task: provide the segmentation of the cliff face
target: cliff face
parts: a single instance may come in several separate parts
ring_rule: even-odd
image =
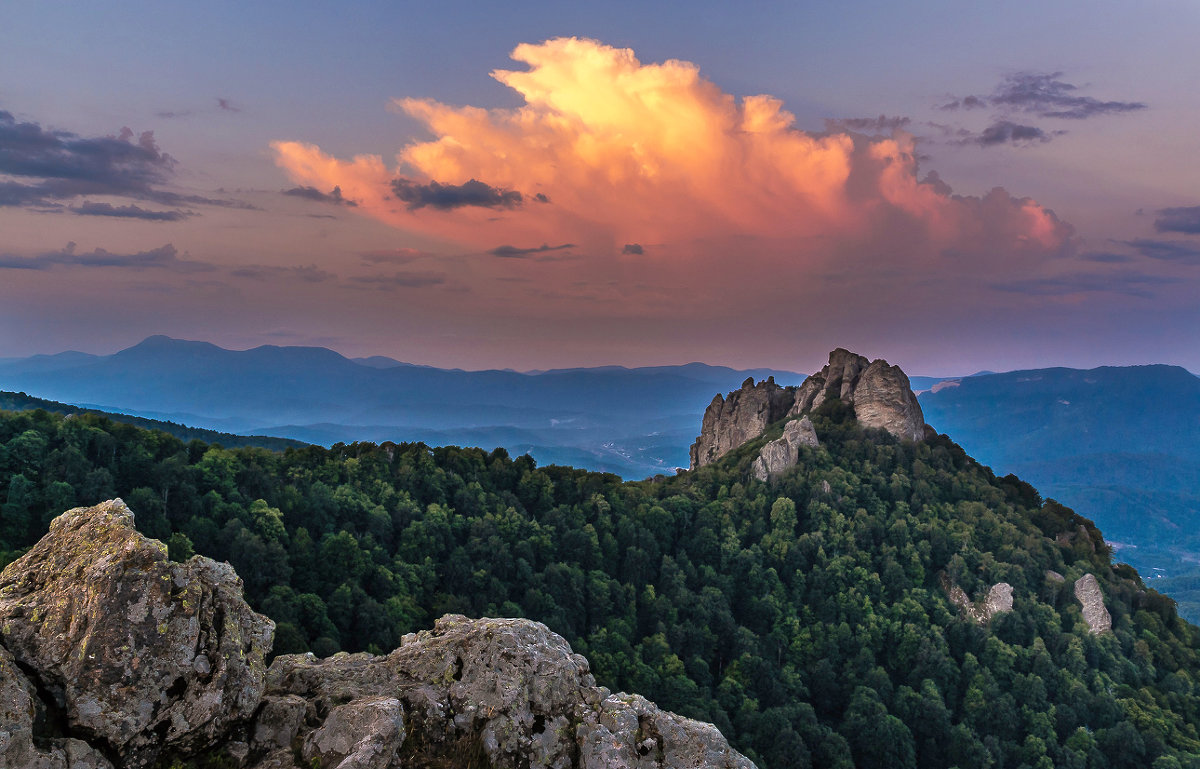
[[[168,759],[202,757],[245,769],[325,768],[354,769],[485,764],[495,767],[719,767],[752,769],[752,763],[731,749],[714,727],[667,713],[637,695],[614,694],[596,685],[585,660],[545,626],[531,621],[442,617],[433,630],[409,635],[390,655],[280,656],[266,669],[274,624],[246,606],[233,568],[197,556],[182,564],[170,562],[161,543],[144,538],[133,529],[133,515],[120,500],[69,511],[53,521],[49,535],[0,574],[0,766],[40,769],[113,769],[147,767]]]
[[[780,387],[771,379],[756,385],[750,379],[738,390],[725,397],[718,394],[705,412],[700,435],[691,448],[691,468],[695,469],[711,463],[746,442],[761,435],[767,425],[785,417],[798,417],[816,408],[830,398],[836,398],[853,407],[858,421],[867,427],[884,429],[902,440],[921,440],[933,429],[926,427],[920,405],[903,370],[880,359],[873,361],[839,347],[830,354],[828,364],[797,387]]]

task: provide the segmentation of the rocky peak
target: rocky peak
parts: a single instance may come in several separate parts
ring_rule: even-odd
[[[266,668],[274,623],[248,608],[232,567],[197,556],[182,564],[169,561],[162,543],[142,537],[133,527],[133,514],[119,499],[59,515],[45,538],[0,574],[0,767],[39,769],[131,769],[184,762],[241,769],[367,769],[485,765],[502,769],[673,769],[685,767],[753,769],[753,764],[730,747],[715,727],[665,712],[638,695],[614,694],[596,685],[587,661],[542,624],[522,619],[471,619],[451,614],[437,621],[433,630],[406,635],[400,647],[386,656],[341,653],[323,661],[309,655],[282,655]]]
[[[744,443],[761,435],[768,425],[787,416],[797,417],[806,414],[829,398],[837,398],[854,408],[857,420],[865,427],[884,429],[902,440],[921,440],[933,431],[925,425],[922,411],[905,373],[897,366],[890,366],[883,358],[873,361],[843,348],[838,348],[830,353],[828,364],[797,387],[781,387],[771,378],[756,385],[748,378],[739,389],[724,397],[718,393],[704,413],[700,435],[691,448],[691,468],[695,469],[711,463]]]

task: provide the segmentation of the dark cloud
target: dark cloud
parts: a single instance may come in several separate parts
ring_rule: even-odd
[[[1125,241],[1117,241],[1132,248],[1142,256],[1157,260],[1175,262],[1185,264],[1200,265],[1200,245],[1179,241],[1167,241],[1144,238]]]
[[[945,110],[972,109],[982,108],[987,106],[987,100],[977,96],[969,95],[960,99],[956,97],[950,102],[939,107],[939,109]]]
[[[283,190],[281,194],[303,198],[308,200],[352,207],[357,207],[357,202],[343,197],[340,186],[334,186],[330,193],[324,193],[314,187],[306,186],[299,186],[287,190]]]
[[[238,208],[254,208],[242,202],[172,192],[161,188],[173,175],[176,161],[157,146],[152,130],[136,135],[127,127],[116,136],[81,137],[73,133],[46,129],[34,122],[20,122],[9,112],[0,110],[0,173],[17,179],[0,183],[0,206],[51,207],[62,201],[85,195],[105,195],[149,201],[172,206],[199,204]]]
[[[644,254],[644,247],[640,244],[633,243],[629,244],[625,244],[622,249],[622,254],[640,255]]]
[[[388,263],[393,264],[406,264],[428,255],[423,252],[410,248],[402,248],[398,249],[380,250],[361,252],[359,254],[363,261],[372,264]]]
[[[1050,141],[1051,135],[1037,127],[1019,124],[1003,120],[995,122],[987,127],[976,137],[970,140],[982,146],[995,146],[1005,144],[1030,144],[1036,142],[1044,143]]]
[[[217,97],[216,99],[218,106],[218,110],[237,113],[242,111],[240,107],[234,106],[228,98]]]
[[[314,265],[285,267],[281,266],[247,265],[230,270],[230,275],[234,277],[262,281],[284,279],[294,279],[310,283],[320,283],[329,281],[337,278],[334,274],[319,268]]]
[[[462,185],[442,184],[434,180],[424,185],[405,178],[400,177],[392,181],[392,189],[397,198],[406,203],[409,210],[415,210],[426,206],[441,210],[448,210],[465,207],[505,208],[509,209],[519,206],[524,202],[521,192],[496,188],[475,179],[471,179]]]
[[[348,281],[353,285],[364,288],[374,288],[380,290],[387,290],[397,288],[422,288],[444,284],[447,276],[443,273],[429,272],[399,272],[389,275],[352,277]]]
[[[1062,72],[1045,73],[1023,72],[1007,76],[997,88],[990,100],[993,105],[1002,105],[1044,117],[1070,119],[1084,119],[1102,115],[1124,113],[1146,109],[1147,104],[1139,102],[1103,101],[1091,97],[1078,95],[1079,87],[1061,80]]]
[[[1134,257],[1127,254],[1108,252],[1087,252],[1079,255],[1080,259],[1087,261],[1099,263],[1128,263],[1134,261]]]
[[[171,222],[184,220],[194,214],[190,212],[176,210],[170,211],[160,211],[144,209],[136,205],[114,206],[108,203],[100,202],[85,202],[78,206],[68,209],[77,215],[140,219],[142,220]]]
[[[1063,296],[1084,293],[1107,293],[1146,298],[1154,295],[1150,287],[1174,283],[1175,279],[1128,270],[1120,270],[1107,273],[1074,273],[1050,277],[1019,280],[992,284],[992,288],[999,291],[1037,296]]]
[[[1200,206],[1162,208],[1158,212],[1159,217],[1154,221],[1154,226],[1157,232],[1173,232],[1189,234],[1200,234]]]
[[[544,244],[538,247],[526,248],[520,248],[510,245],[503,245],[490,250],[488,253],[494,256],[505,258],[524,258],[532,255],[569,249],[574,247],[574,244],[568,243],[555,246],[551,246]]]
[[[42,253],[32,257],[26,257],[10,254],[0,254],[0,269],[49,270],[59,267],[126,268],[135,270],[158,269],[183,273],[208,272],[217,269],[211,264],[179,258],[177,250],[171,243],[158,248],[131,254],[113,253],[99,247],[87,253],[78,252],[75,242],[69,242],[65,248],[59,251]]]
[[[870,117],[831,119],[825,119],[825,130],[829,132],[842,131],[849,131],[877,133],[888,133],[897,129],[903,128],[911,122],[911,118],[900,116],[887,116],[882,114],[876,117]]]
[[[545,203],[549,203],[550,199],[544,194],[539,192],[534,195],[533,198],[536,202]]]

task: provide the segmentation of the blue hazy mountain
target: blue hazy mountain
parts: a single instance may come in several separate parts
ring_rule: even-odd
[[[209,343],[155,336],[110,356],[87,356],[77,353],[0,361],[0,389],[26,392],[48,399],[228,432],[270,434],[326,444],[359,440],[425,441],[430,444],[500,446],[517,453],[531,452],[538,462],[572,464],[638,478],[687,466],[687,449],[699,429],[700,416],[715,393],[736,389],[745,378],[774,376],[782,384],[798,384],[806,375],[766,369],[744,371],[695,363],[680,366],[575,368],[537,372],[448,370],[409,364],[382,356],[353,360],[325,348],[264,346],[242,351],[227,350]]]
[[[1130,563],[1149,579],[1158,576],[1154,586],[1179,600],[1181,612],[1194,620],[1200,618],[1200,452],[1200,379],[1181,367],[1156,365],[1080,370],[1057,368],[984,375],[946,381],[918,397],[928,423],[950,436],[968,452],[999,474],[1014,473],[1033,484],[1044,496],[1055,498],[1096,522],[1121,559]]]

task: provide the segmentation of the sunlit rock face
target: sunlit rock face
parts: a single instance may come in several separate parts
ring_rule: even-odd
[[[779,387],[772,378],[756,384],[749,379],[737,390],[727,396],[717,395],[704,413],[700,435],[690,449],[691,468],[696,469],[715,461],[744,443],[761,435],[768,425],[787,416],[801,416],[820,406],[829,398],[836,398],[853,407],[858,420],[864,427],[882,429],[903,440],[922,440],[933,432],[924,422],[923,413],[906,374],[897,366],[890,366],[883,358],[873,361],[842,348],[830,352],[828,364],[797,387]]]

